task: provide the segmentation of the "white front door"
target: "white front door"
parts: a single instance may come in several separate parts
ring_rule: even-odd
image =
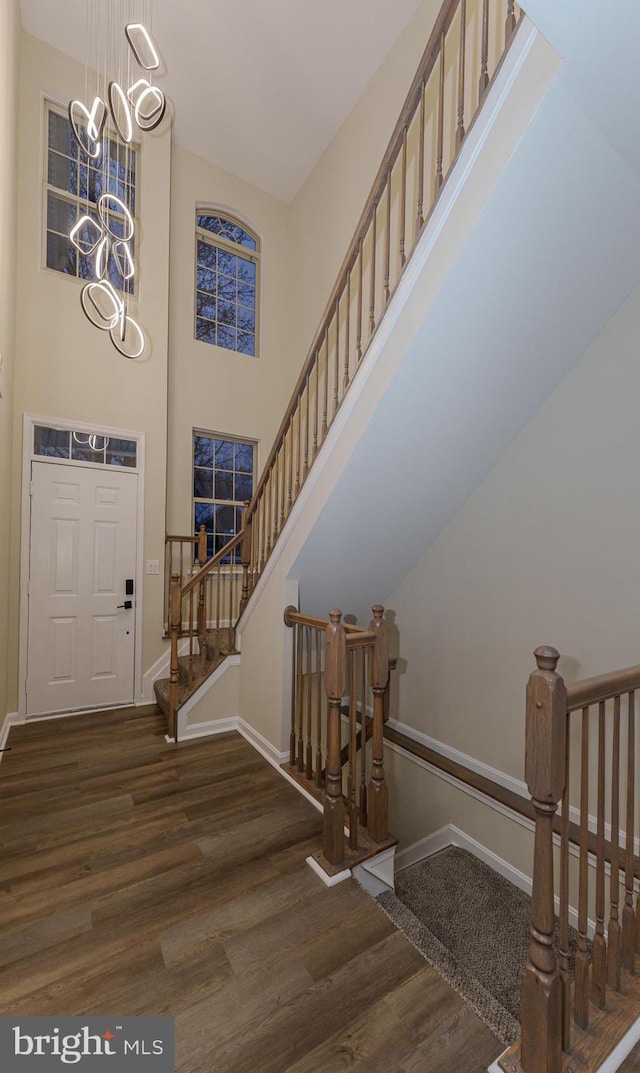
[[[27,715],[124,704],[134,700],[135,594],[126,592],[126,580],[132,588],[135,580],[137,511],[137,474],[114,468],[101,469],[36,461],[32,462],[28,634]]]

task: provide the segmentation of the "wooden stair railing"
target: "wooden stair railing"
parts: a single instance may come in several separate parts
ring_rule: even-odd
[[[500,1060],[507,1073],[554,1073],[597,1070],[638,1017],[640,986],[635,960],[640,947],[640,911],[633,887],[640,876],[640,862],[635,852],[637,801],[636,695],[640,687],[640,665],[566,686],[556,669],[560,654],[549,646],[535,649],[537,668],[530,677],[527,689],[526,776],[535,815],[535,838],[530,943],[521,992],[521,1039]],[[577,944],[573,985],[570,972],[569,909],[570,890],[577,898]],[[559,827],[560,841],[558,895],[559,909],[556,937],[553,830]],[[571,875],[569,842],[578,844],[578,876]],[[594,934],[590,945],[588,911],[595,914]],[[563,805],[559,823],[554,820],[560,801]],[[570,812],[578,813],[578,824],[571,823]],[[607,878],[605,862],[611,862]]]
[[[328,875],[350,867],[396,843],[389,833],[388,790],[384,773],[383,730],[390,665],[384,607],[376,604],[368,630],[342,622],[342,612],[334,609],[327,620],[301,615],[292,605],[285,610],[284,621],[292,630],[292,684],[290,758],[284,769],[323,804],[323,849],[314,855]],[[345,845],[345,824],[349,833]]]
[[[523,10],[511,0],[446,0],[441,9],[359,221],[245,517],[254,534],[250,540],[249,583],[253,590],[369,347],[496,74],[515,35]]]
[[[192,693],[224,657],[234,652],[235,638],[235,627],[248,598],[247,568],[240,566],[244,557],[242,550],[247,531],[243,530],[230,541],[211,559],[206,561],[206,532],[202,526],[198,538],[198,559],[204,563],[187,581],[182,581],[179,574],[171,575],[169,592],[170,669],[168,715],[168,736],[177,741],[177,712],[180,701],[179,676],[181,658],[187,661],[189,683]],[[180,653],[180,639],[186,639],[185,652]]]
[[[201,549],[196,560],[208,575],[236,548],[242,546],[243,579],[239,613],[245,608],[373,339],[491,85],[514,38],[524,11],[512,0],[445,0],[438,16],[355,231],[253,497],[242,513],[243,530],[207,564],[206,547],[197,537],[166,537],[166,608],[174,607],[174,632],[183,637],[185,628],[182,616],[188,604],[187,622],[192,622],[196,588],[201,593],[199,574],[184,581],[192,571],[193,544]],[[177,655],[172,650],[172,686],[177,686]],[[181,589],[179,613],[176,594],[170,595],[177,575]],[[187,627],[192,655],[197,628]]]

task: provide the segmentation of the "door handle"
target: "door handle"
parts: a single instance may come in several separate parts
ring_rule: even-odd
[[[117,605],[117,609],[124,609],[128,610],[132,609],[132,602],[131,600],[127,600],[121,605]]]

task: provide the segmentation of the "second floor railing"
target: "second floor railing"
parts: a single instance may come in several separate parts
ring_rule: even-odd
[[[225,619],[231,629],[253,591],[355,377],[484,100],[516,32],[523,11],[511,0],[445,0],[437,19],[360,218],[253,497],[242,513],[243,530],[207,564],[205,543],[198,537],[167,537],[166,575],[167,627],[172,637],[171,671],[177,697],[178,637],[189,635],[189,655],[204,658],[201,606],[227,600],[230,607]],[[208,610],[203,621],[213,621]]]
[[[465,140],[516,31],[522,10],[511,0],[446,0],[442,7],[381,164],[246,515],[252,530],[249,571],[252,586],[262,571],[357,372]]]

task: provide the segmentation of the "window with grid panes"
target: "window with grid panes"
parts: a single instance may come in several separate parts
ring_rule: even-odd
[[[257,356],[257,323],[260,245],[258,237],[235,219],[201,209],[196,211],[196,286],[195,339],[251,356]]]
[[[256,454],[256,444],[205,432],[193,431],[193,464],[194,534],[199,535],[200,526],[204,524],[207,535],[207,558],[212,558],[241,528],[241,518],[244,502],[251,499],[253,495]],[[240,549],[237,549],[234,562],[241,562]]]
[[[49,102],[46,106],[47,152],[46,195],[46,267],[86,280],[95,279],[95,254],[83,257],[70,241],[69,234],[79,218],[87,214],[100,226],[97,211],[97,201],[103,193],[111,193],[121,199],[135,218],[136,200],[136,171],[137,153],[134,147],[120,144],[108,134],[104,135],[101,154],[95,161],[90,159],[80,149],[72,131],[68,116]],[[134,280],[124,280],[112,256],[108,268],[108,279],[117,290],[129,293],[134,291]],[[112,208],[109,221],[114,233],[124,233],[124,219]]]

